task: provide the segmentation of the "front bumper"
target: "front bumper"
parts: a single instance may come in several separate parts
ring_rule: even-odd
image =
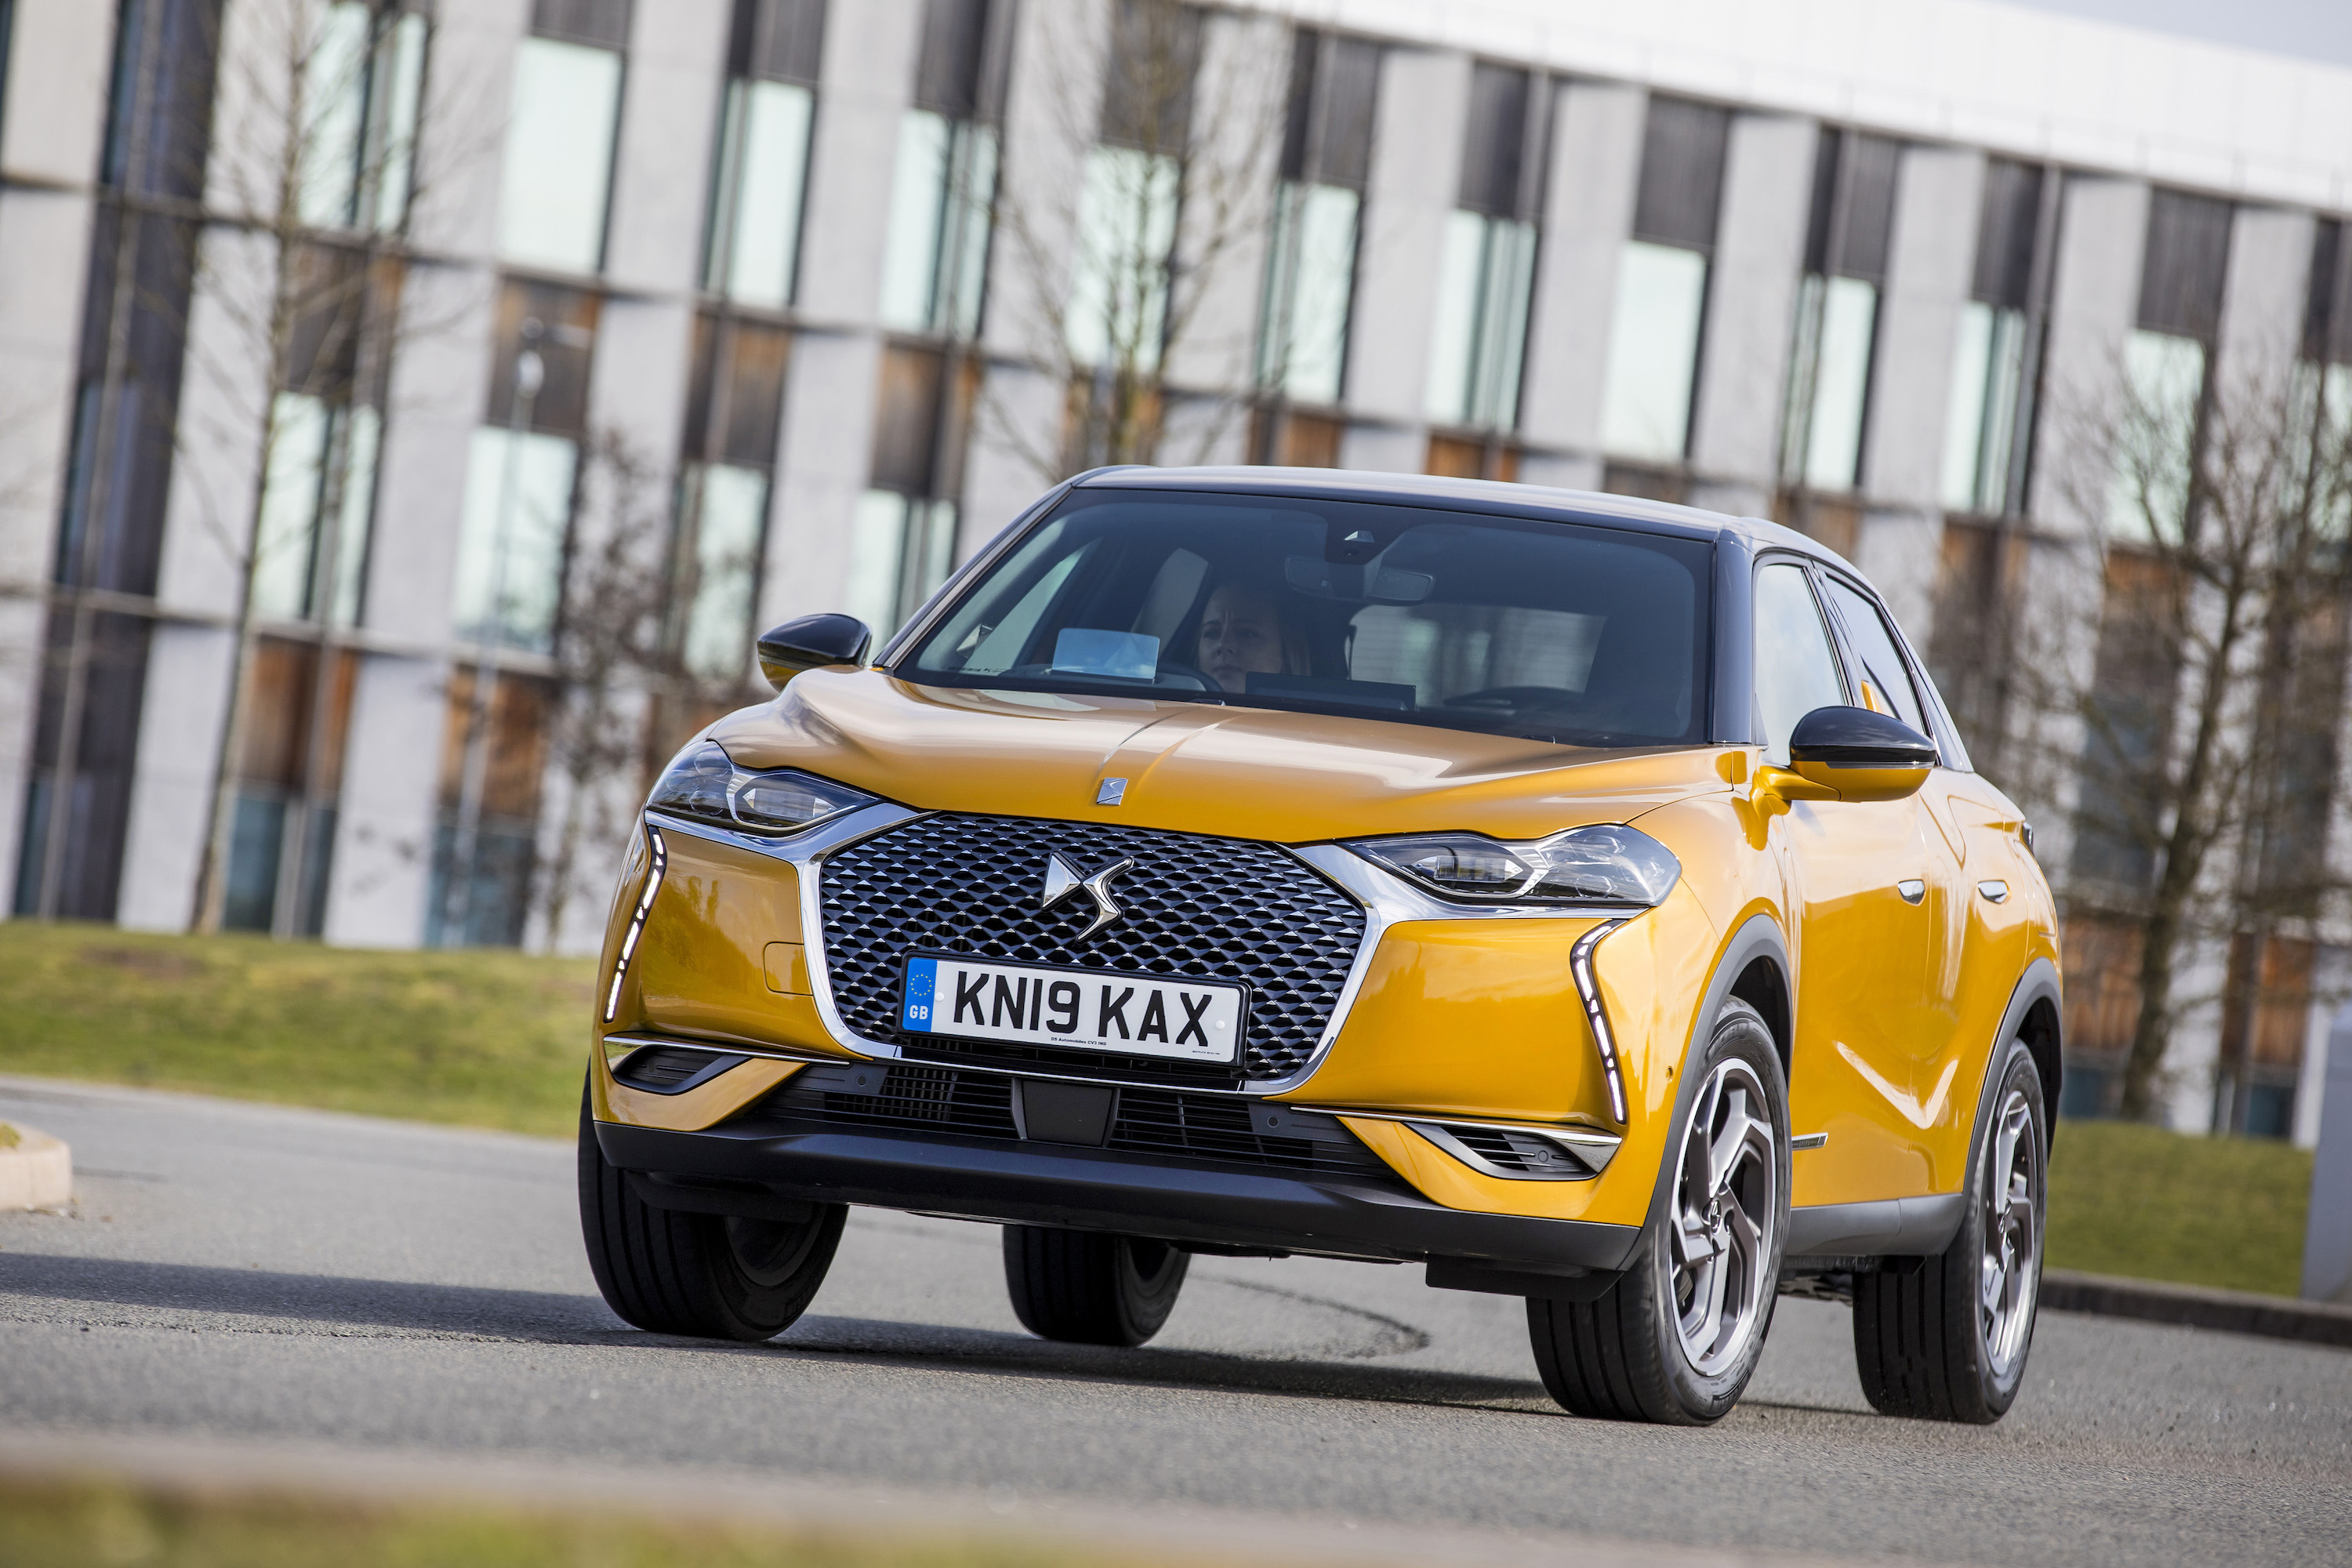
[[[658,1206],[694,1212],[757,1215],[796,1202],[844,1203],[985,1220],[1142,1235],[1204,1248],[1311,1254],[1381,1261],[1428,1261],[1432,1284],[1524,1294],[1591,1294],[1624,1267],[1639,1231],[1636,1226],[1463,1211],[1431,1203],[1400,1182],[1248,1168],[1076,1146],[830,1128],[803,1130],[736,1123],[690,1132],[599,1122],[594,1130],[605,1161],[633,1173],[637,1194]]]

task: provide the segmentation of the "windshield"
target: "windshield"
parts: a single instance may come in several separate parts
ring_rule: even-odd
[[[1708,542],[1564,523],[1337,500],[1158,492],[1079,490],[968,588],[943,622],[896,666],[899,676],[920,683],[1189,700],[1438,724],[1590,746],[1646,746],[1703,740]]]

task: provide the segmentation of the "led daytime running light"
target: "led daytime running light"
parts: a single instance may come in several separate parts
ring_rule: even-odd
[[[1618,1055],[1592,968],[1592,953],[1601,941],[1627,922],[1613,919],[1596,925],[1575,943],[1570,957],[1572,978],[1585,1009],[1604,1074],[1612,1116],[1621,1125],[1628,1122],[1628,1107]]]
[[[603,1020],[609,1023],[614,1020],[622,987],[635,947],[663,879],[667,862],[666,846],[660,830],[648,823],[646,829],[648,837],[651,867],[621,945]]]

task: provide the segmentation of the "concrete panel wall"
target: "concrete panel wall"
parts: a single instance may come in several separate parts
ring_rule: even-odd
[[[1724,190],[1694,409],[1690,461],[1697,476],[1693,503],[1738,514],[1760,514],[1768,510],[1774,479],[1817,140],[1816,124],[1804,120],[1743,113],[1732,121],[1724,179]]]
[[[2292,395],[2301,349],[2315,220],[2309,213],[2261,207],[2242,207],[2233,217],[2217,363],[2224,419],[2258,418],[2268,424],[2283,416]]]
[[[1276,180],[1285,123],[1290,57],[1288,31],[1276,18],[1212,13],[1206,24],[1193,121],[1200,154],[1194,178],[1195,193],[1181,218],[1177,251],[1186,264],[1174,308],[1181,322],[1165,366],[1171,385],[1244,395],[1252,384]],[[1224,432],[1221,427],[1205,434],[1190,429],[1162,462],[1194,462],[1193,452],[1217,450]]]
[[[1527,359],[1520,428],[1531,449],[1521,467],[1529,480],[1597,487],[1601,470],[1598,454],[1608,351],[1620,262],[1633,224],[1646,120],[1647,94],[1637,87],[1576,81],[1559,89]]]
[[[727,0],[667,0],[635,6],[614,178],[605,272],[614,288],[682,291],[695,287],[700,265],[712,154],[719,118],[730,6]],[[860,6],[835,8],[858,16],[887,8],[869,0]]]
[[[1049,364],[1064,357],[1059,336],[1087,148],[1095,137],[1101,93],[1102,52],[1108,35],[1108,0],[1038,0],[1019,8],[1012,46],[997,226],[992,240],[983,339],[990,350]]]
[[[852,521],[868,479],[881,345],[876,337],[803,333],[795,341],[789,372],[776,491],[773,499],[757,626],[766,627],[797,616],[840,609],[849,562]]]
[[[104,136],[118,7],[85,0],[16,0],[8,52],[7,80],[0,86],[0,169],[11,181],[61,186],[84,186],[94,180]]]
[[[414,947],[423,941],[446,718],[449,665],[441,659],[373,655],[363,659],[355,686],[351,734],[340,798],[338,829],[331,868],[324,936],[332,944],[373,947]]]
[[[423,124],[429,131],[420,136],[409,231],[417,246],[438,255],[488,260],[495,250],[506,123],[512,98],[517,53],[527,32],[532,0],[466,0],[465,4],[437,7],[433,57],[427,73]],[[625,83],[624,126],[629,113]]]
[[[47,608],[44,589],[52,574],[75,401],[80,305],[87,274],[92,200],[82,191],[0,188],[0,889],[12,889],[22,838],[16,828],[30,761],[39,697]],[[41,6],[19,13],[19,32]]]
[[[127,928],[166,931],[185,929],[191,919],[199,861],[210,829],[210,794],[233,660],[234,637],[227,628],[163,624],[153,629],[139,733],[118,907],[118,921]]]
[[[1874,503],[1864,518],[1856,564],[1872,576],[1909,636],[1922,647],[1930,631],[1942,537],[1941,481],[1954,362],[1961,310],[1971,285],[1983,168],[1982,155],[1969,151],[1913,146],[1902,155],[1888,271],[1878,319],[1870,407],[1862,467],[1864,490]]]
[[[899,129],[910,95],[923,8],[916,0],[859,0],[858,5],[829,6],[824,37],[824,84],[817,102],[795,302],[804,316],[870,323],[876,317]]]
[[[1349,406],[1363,417],[1418,431],[1426,407],[1433,305],[1440,283],[1446,218],[1455,206],[1471,74],[1469,57],[1454,52],[1392,49],[1384,56],[1381,73],[1370,175],[1361,228],[1346,385]],[[1423,467],[1416,455],[1412,470]]]
[[[473,431],[482,424],[491,361],[492,279],[478,272],[417,269],[408,279],[405,309],[419,327],[394,357],[362,624],[373,635],[419,647],[439,647],[451,637],[458,527],[463,512]]]
[[[2121,398],[2123,353],[2135,322],[2148,201],[2147,186],[2130,181],[2074,176],[2064,189],[2030,510],[2038,526],[2021,621],[2034,631],[2035,645],[2024,651],[2072,689],[2086,685],[2094,669],[2103,585],[2104,502],[2110,465],[2095,434]],[[2010,785],[2042,797],[2025,801],[2042,832],[2040,857],[2046,867],[2070,864],[2077,778],[2061,760],[2080,755],[2081,725],[2060,712],[2026,715],[2026,756],[2052,759],[2042,776]]]

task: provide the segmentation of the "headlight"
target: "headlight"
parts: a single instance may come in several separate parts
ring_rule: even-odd
[[[1450,900],[1496,903],[1564,902],[1654,906],[1663,900],[1679,878],[1679,862],[1670,850],[1649,836],[1620,824],[1575,828],[1536,842],[1504,842],[1475,833],[1438,833],[1350,841],[1346,847]]]
[[[750,772],[738,768],[717,742],[706,742],[686,750],[666,769],[647,801],[648,808],[732,828],[763,834],[789,834],[875,801],[877,796],[795,770]]]

